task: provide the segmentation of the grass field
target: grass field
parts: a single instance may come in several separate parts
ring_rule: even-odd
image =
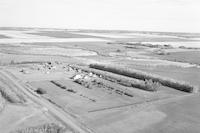
[[[54,37],[57,38],[93,38],[96,36],[87,35],[75,34],[77,33],[72,33],[65,31],[41,31],[43,32],[33,33],[28,33],[30,34],[42,36]]]
[[[27,133],[38,132],[34,130],[52,130],[53,133],[60,132],[60,129],[66,129],[66,133],[71,133],[75,130],[72,127],[87,129],[95,133],[173,133],[192,132],[196,133],[200,130],[199,125],[199,92],[195,93],[190,93],[200,87],[200,80],[199,58],[200,53],[198,48],[190,48],[188,47],[199,46],[199,33],[183,33],[161,32],[135,31],[122,31],[118,30],[114,31],[104,30],[79,30],[40,28],[8,28],[0,28],[0,66],[2,73],[0,80],[0,132],[5,133],[11,133],[11,131],[18,133]],[[185,47],[175,48],[180,45]],[[12,37],[6,39],[4,36]],[[69,128],[68,123],[73,126]]]
[[[0,39],[6,38],[10,38],[4,35],[0,35]]]
[[[168,55],[159,56],[155,56],[160,58],[161,58],[161,59],[173,61],[178,62],[186,62],[194,64],[200,65],[200,51],[187,51],[183,52],[173,52]]]

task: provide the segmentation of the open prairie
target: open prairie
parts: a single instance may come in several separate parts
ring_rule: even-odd
[[[155,133],[167,133],[198,132],[200,128],[199,110],[200,106],[199,94],[200,84],[200,34],[196,33],[183,33],[135,31],[83,30],[32,28],[0,28],[0,132],[5,133],[29,133],[29,131],[42,131],[48,129],[52,131],[51,133]]]

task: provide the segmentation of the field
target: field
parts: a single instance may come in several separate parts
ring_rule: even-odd
[[[148,31],[120,31],[98,30],[43,29],[41,28],[0,28],[0,63],[0,132],[7,133],[27,133],[40,130],[44,133],[49,133],[47,129],[55,133],[144,133],[166,133],[199,132],[200,114],[199,115],[200,63],[200,48],[200,34],[196,33],[146,32]]]
[[[173,61],[180,62],[185,62],[193,64],[198,64],[198,66],[200,62],[200,58],[199,54],[200,56],[200,51],[189,51],[183,52],[179,51],[181,52],[172,52],[170,55],[160,56],[162,59]],[[187,56],[184,55],[186,54]]]
[[[0,39],[5,38],[10,38],[4,35],[0,35]]]

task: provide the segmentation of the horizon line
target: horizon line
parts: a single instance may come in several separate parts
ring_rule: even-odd
[[[62,27],[64,28],[58,27],[45,27],[29,26],[30,27],[26,26],[0,26],[0,30],[2,30],[2,28],[6,28],[4,29],[9,28],[7,29],[12,28],[16,28],[31,29],[52,29],[67,30],[92,30],[96,31],[94,30],[99,31],[117,31],[132,32],[143,32],[158,33],[181,33],[185,34],[183,33],[196,34],[200,34],[200,32],[190,32],[174,31],[162,31],[154,30],[156,31],[152,30],[129,30],[123,29],[125,30],[121,29],[107,29],[101,28],[103,29],[93,28],[76,28],[78,29],[74,28],[68,28]]]

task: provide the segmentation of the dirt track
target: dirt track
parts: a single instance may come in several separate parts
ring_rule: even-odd
[[[48,111],[54,115],[57,118],[63,122],[66,126],[70,126],[75,131],[81,133],[92,133],[92,131],[86,127],[82,125],[68,114],[63,111],[57,107],[53,105],[46,100],[41,97],[38,96],[34,94],[35,93],[31,91],[30,88],[24,88],[20,83],[13,79],[13,77],[12,77],[5,72],[1,70],[0,73],[1,76],[3,76],[8,79],[10,83],[14,84],[19,88],[32,100],[47,109],[45,110]]]

